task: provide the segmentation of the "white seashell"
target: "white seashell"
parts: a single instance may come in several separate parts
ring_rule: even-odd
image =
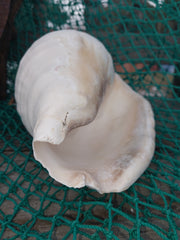
[[[112,60],[111,56],[102,44],[95,38],[85,33],[72,30],[62,30],[47,34],[35,42],[29,49],[21,60],[16,79],[15,90],[15,96],[17,104],[17,109],[26,128],[33,137],[33,149],[35,158],[46,168],[51,176],[58,181],[70,187],[80,188],[86,185],[96,189],[101,193],[110,192],[119,192],[125,190],[138,179],[148,166],[154,153],[155,140],[154,121],[153,113],[150,104],[141,96],[130,88],[114,71]]]

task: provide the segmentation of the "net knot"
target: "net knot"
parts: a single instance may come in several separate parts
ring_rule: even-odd
[[[26,173],[25,175],[24,175],[26,180],[30,182],[32,180],[32,176],[30,176],[30,175]]]
[[[55,222],[56,226],[60,226],[62,223],[61,219],[60,218],[56,218]]]
[[[104,227],[108,227],[109,221],[110,220],[106,219],[104,221]]]
[[[27,231],[27,226],[26,225],[22,225],[21,228],[21,232],[24,233],[24,234],[21,235],[25,236],[25,233]]]
[[[14,183],[13,185],[12,183],[10,190],[11,193],[16,194],[17,192],[17,188]]]
[[[36,189],[37,191],[41,191],[42,187],[41,184],[37,184],[39,185],[36,185]]]
[[[92,240],[99,240],[99,236],[97,232],[92,235]]]
[[[5,181],[5,177],[3,172],[1,170],[0,174],[0,178],[1,182],[4,182]]]
[[[168,235],[168,239],[175,240],[177,239],[173,232],[170,232],[166,235]]]
[[[180,188],[178,187],[180,186],[176,183],[173,183],[172,187],[176,189]]]
[[[170,209],[166,209],[166,214],[169,216],[171,214],[171,210]]]
[[[19,172],[20,170],[19,166],[15,165],[14,167],[14,171]]]
[[[137,198],[135,198],[133,199],[134,203],[138,203],[139,199]]]
[[[71,227],[71,228],[75,229],[77,227],[78,221],[79,220],[76,220],[72,222]]]
[[[56,215],[54,216],[53,217],[53,222],[55,222],[56,223],[59,219],[60,218]]]
[[[112,207],[112,203],[109,202],[107,206],[107,209],[111,209]]]
[[[1,172],[0,170],[0,180],[2,178],[3,174],[2,170]]]
[[[145,209],[144,212],[145,216],[148,217],[152,217],[152,213],[148,210],[150,209]]]
[[[82,196],[83,195],[85,195],[86,197],[87,193],[87,189],[85,188],[81,189]]]
[[[12,217],[11,215],[7,215],[6,217],[5,215],[4,222],[3,220],[2,225],[5,225],[9,223]]]
[[[113,233],[111,232],[109,232],[106,234],[107,240],[109,240],[113,239]]]
[[[135,239],[136,239],[137,235],[137,229],[136,228],[132,228],[130,232],[130,238]]]
[[[157,187],[155,191],[156,193],[157,194],[161,196],[161,190],[158,188]]]

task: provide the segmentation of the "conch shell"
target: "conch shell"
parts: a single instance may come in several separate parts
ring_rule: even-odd
[[[147,100],[134,91],[122,80],[118,74],[114,72],[112,58],[101,42],[95,38],[86,33],[73,30],[62,30],[45,34],[31,46],[22,59],[20,63],[16,78],[15,89],[15,95],[18,112],[26,128],[33,137],[33,150],[35,158],[48,170],[50,175],[56,180],[70,187],[80,188],[86,185],[97,190],[101,193],[114,192],[119,192],[125,190],[138,179],[148,166],[153,155],[155,143],[154,119],[151,107]]]

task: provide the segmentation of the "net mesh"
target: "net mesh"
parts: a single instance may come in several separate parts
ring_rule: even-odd
[[[154,1],[147,1],[87,0],[24,0],[15,20],[13,33],[7,66],[8,66],[8,96],[6,100],[0,102],[0,239],[36,239],[40,240],[50,239],[55,240],[64,239],[97,239],[153,239],[180,240],[180,125],[179,121],[180,107],[180,1]],[[47,171],[33,158],[31,143],[32,139],[23,126],[17,113],[13,97],[15,76],[20,59],[26,50],[34,41],[45,33],[55,30],[69,28],[77,29],[88,32],[100,39],[112,54],[116,70],[133,89],[147,98],[151,103],[155,114],[156,124],[156,151],[150,166],[134,185],[122,193],[100,194],[93,190],[85,187],[81,189],[72,189],[58,183],[49,176]]]

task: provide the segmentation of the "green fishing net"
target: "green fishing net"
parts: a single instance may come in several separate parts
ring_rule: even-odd
[[[142,0],[136,1],[116,0],[24,0],[14,22],[13,33],[7,66],[8,70],[7,91],[7,99],[0,102],[0,239],[48,240],[74,239],[82,240],[89,239],[98,240],[113,239],[176,240],[180,239],[180,89],[180,1],[171,0]],[[14,93],[14,81],[19,61],[27,49],[34,41],[45,33],[55,30],[71,28],[88,32],[101,40],[112,55],[116,69],[127,83],[136,91],[140,93],[150,101],[154,111],[156,123],[156,150],[151,164],[142,176],[127,190],[121,193],[100,194],[93,190],[86,187],[79,189],[71,189],[53,180],[45,169],[34,159],[31,144],[32,138],[25,129],[17,113],[13,97]]]

